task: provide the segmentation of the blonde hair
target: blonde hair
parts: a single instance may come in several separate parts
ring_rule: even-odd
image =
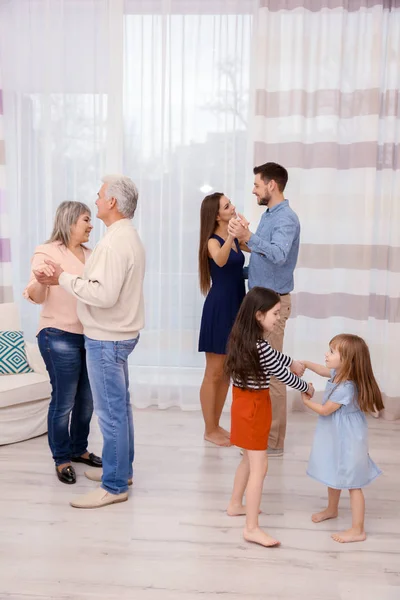
[[[351,381],[356,385],[358,393],[358,404],[361,410],[366,413],[383,410],[384,406],[381,393],[373,373],[369,349],[365,341],[357,335],[349,334],[338,334],[330,342],[330,346],[339,352],[342,365],[336,381],[339,383],[346,381]]]
[[[50,242],[60,241],[63,245],[67,247],[69,243],[71,235],[71,227],[76,224],[80,216],[86,214],[91,215],[91,211],[87,205],[83,203],[75,201],[63,201],[58,207],[56,213],[52,232],[50,238],[46,243],[52,243]]]

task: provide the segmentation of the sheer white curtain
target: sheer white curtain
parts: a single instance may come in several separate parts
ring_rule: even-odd
[[[1,64],[0,65],[0,303],[7,302],[12,302],[12,271],[10,259],[10,230],[7,207],[6,190],[5,152],[3,118],[3,102]]]
[[[202,304],[197,281],[197,254],[200,200],[211,190],[225,192],[242,209],[248,173],[247,118],[253,0],[148,0],[144,1],[100,0],[0,0],[1,39],[0,44],[4,94],[4,115],[12,247],[14,297],[18,302],[29,273],[29,259],[35,246],[48,238],[57,204],[68,198],[94,204],[101,176],[108,172],[124,172],[138,184],[140,195],[139,208],[135,220],[147,250],[147,271],[145,283],[146,327],[131,362],[133,399],[136,405],[180,406],[185,409],[198,408],[198,389],[202,374],[203,356],[197,353],[197,340]],[[37,321],[37,310],[20,300],[24,329],[32,339]],[[97,221],[91,243],[95,243],[104,231]]]

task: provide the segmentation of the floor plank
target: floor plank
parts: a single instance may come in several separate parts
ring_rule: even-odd
[[[315,525],[310,520],[310,514],[324,507],[326,499],[324,487],[306,477],[305,471],[316,418],[306,413],[290,413],[285,458],[271,460],[263,497],[261,524],[282,541],[282,548],[266,549],[245,543],[242,538],[243,517],[229,518],[225,512],[239,455],[236,448],[219,449],[203,442],[200,412],[135,410],[136,454],[134,484],[129,502],[91,511],[71,509],[68,502],[73,496],[91,489],[95,484],[83,478],[84,465],[77,464],[78,482],[75,486],[62,485],[55,476],[45,436],[19,444],[0,447],[0,599],[31,600],[67,599],[204,600],[303,600],[398,600],[400,596],[400,516],[398,500],[400,489],[400,423],[369,419],[371,456],[384,471],[384,475],[365,490],[367,507],[366,524],[368,540],[361,544],[338,545],[330,537],[330,533],[350,526],[349,498],[344,494],[339,519]],[[94,422],[90,450],[101,452],[101,437]]]

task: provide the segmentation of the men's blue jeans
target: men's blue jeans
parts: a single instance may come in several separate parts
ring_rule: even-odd
[[[103,437],[103,451],[102,455],[103,467],[102,487],[111,494],[119,494],[128,490],[128,481],[133,475],[134,445],[134,434],[132,412],[129,389],[128,358],[139,341],[139,337],[124,341],[102,341],[94,340],[85,336],[85,343],[88,373],[94,400],[94,405]]]
[[[93,411],[93,403],[86,365],[86,356],[83,335],[71,333],[58,329],[49,327],[41,330],[37,336],[39,348],[49,374],[52,390],[48,414],[48,439],[53,458],[57,466],[66,463],[70,462],[71,458],[83,455],[87,450],[89,430]]]

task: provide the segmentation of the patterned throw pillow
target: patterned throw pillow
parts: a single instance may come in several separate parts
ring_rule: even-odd
[[[28,364],[23,335],[21,331],[0,331],[0,375],[29,373],[33,371]]]

